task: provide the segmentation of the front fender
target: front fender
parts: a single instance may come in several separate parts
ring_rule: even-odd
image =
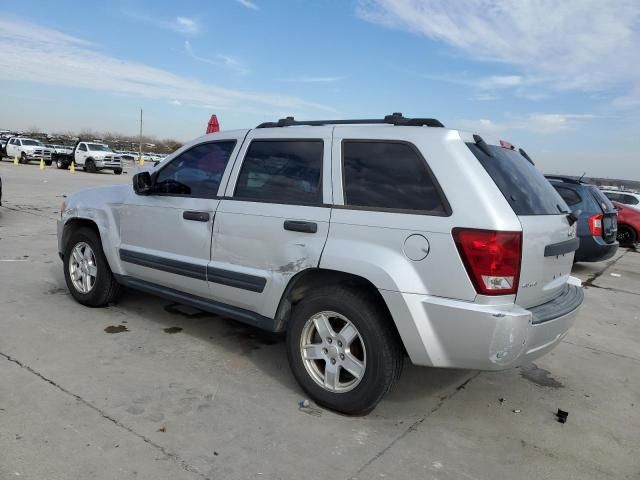
[[[70,196],[66,202],[66,207],[62,214],[60,222],[61,226],[58,233],[59,251],[64,252],[65,231],[74,221],[83,220],[92,222],[98,229],[105,255],[112,271],[117,274],[123,274],[116,248],[120,245],[120,213],[122,205],[131,191],[131,187],[124,185],[117,186],[93,188],[80,191]]]

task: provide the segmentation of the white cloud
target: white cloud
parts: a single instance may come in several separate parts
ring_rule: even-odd
[[[197,61],[220,67],[225,67],[239,74],[248,74],[250,71],[248,67],[241,61],[229,55],[217,54],[214,59],[197,55],[194,51],[189,41],[185,39],[185,49],[189,57]]]
[[[178,30],[187,33],[194,34],[199,31],[199,26],[197,22],[193,19],[185,17],[179,16],[175,18],[175,25]]]
[[[586,114],[532,113],[527,116],[508,119],[502,122],[496,122],[489,119],[467,120],[459,120],[452,123],[452,126],[465,130],[492,135],[496,135],[515,130],[523,130],[541,134],[553,134],[568,130],[574,130],[580,127],[582,123],[596,118],[594,115]]]
[[[334,83],[342,80],[346,77],[338,76],[316,76],[318,77],[310,76],[303,76],[297,77],[286,78],[282,80],[286,82],[299,83]]]
[[[171,20],[159,18],[133,11],[127,10],[123,10],[122,13],[124,16],[137,22],[157,28],[168,30],[187,35],[194,35],[200,32],[200,26],[197,20],[195,19],[184,16],[178,16]]]
[[[258,7],[253,1],[249,0],[235,0],[239,3],[245,7],[254,10],[258,10]]]
[[[357,13],[361,18],[390,27],[399,28],[448,44],[473,59],[505,63],[520,68],[529,76],[539,77],[547,85],[556,89],[594,90],[620,86],[640,85],[640,70],[638,66],[638,53],[640,49],[640,3],[636,0],[542,0],[534,2],[519,0],[359,0]]]
[[[89,43],[46,27],[14,19],[0,18],[0,73],[0,79],[20,80],[43,84],[82,88],[116,94],[181,102],[186,105],[205,105],[220,110],[257,113],[270,116],[284,111],[303,116],[310,111],[332,111],[329,107],[287,95],[229,89],[190,78],[141,63],[119,59],[100,52]],[[43,75],[43,65],[55,65],[55,68],[47,68]]]

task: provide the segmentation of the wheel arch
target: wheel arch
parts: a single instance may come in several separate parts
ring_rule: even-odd
[[[298,273],[291,278],[281,297],[275,316],[274,329],[277,333],[286,331],[293,307],[304,298],[307,292],[317,287],[332,285],[341,285],[345,287],[365,291],[385,312],[394,329],[400,338],[396,323],[386,301],[372,282],[364,277],[342,271],[319,268],[309,268]]]

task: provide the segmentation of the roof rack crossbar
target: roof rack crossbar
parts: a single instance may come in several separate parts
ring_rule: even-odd
[[[294,117],[288,117],[281,119],[276,122],[264,122],[255,128],[272,128],[294,126],[322,126],[331,124],[336,125],[369,124],[389,124],[399,126],[414,126],[445,127],[439,120],[431,118],[406,118],[400,113],[393,113],[392,115],[388,115],[381,119],[354,119],[332,120],[321,120],[299,121],[294,119]]]

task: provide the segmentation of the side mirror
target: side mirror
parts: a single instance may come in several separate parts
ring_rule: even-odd
[[[149,195],[152,191],[152,179],[150,174],[147,170],[134,175],[132,179],[133,183],[133,187],[136,194],[141,195]]]

